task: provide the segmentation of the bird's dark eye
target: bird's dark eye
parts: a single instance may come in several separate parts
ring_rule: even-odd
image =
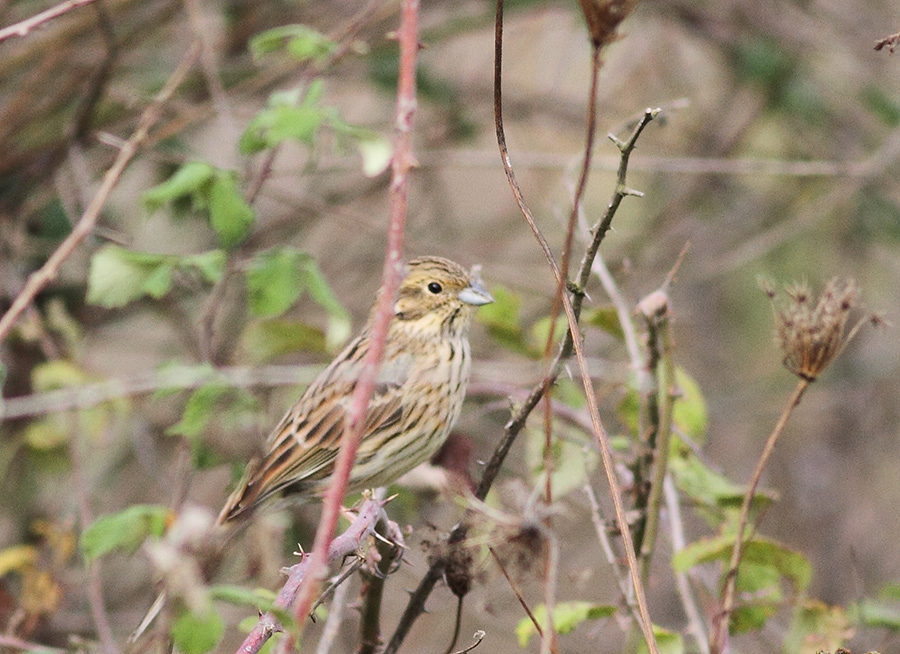
[[[428,291],[434,294],[439,294],[443,290],[441,284],[437,282],[430,282],[427,287]]]

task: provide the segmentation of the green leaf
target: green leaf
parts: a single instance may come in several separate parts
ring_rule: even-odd
[[[845,610],[838,606],[829,606],[819,601],[807,601],[795,609],[791,629],[784,641],[783,650],[784,654],[817,654],[824,651],[834,651],[843,646],[854,633]]]
[[[673,416],[674,424],[686,435],[696,443],[701,444],[705,439],[708,422],[708,412],[704,397],[698,384],[685,370],[679,367],[676,371],[675,378],[680,393],[673,406]]]
[[[595,326],[619,340],[624,340],[624,333],[615,307],[609,306],[595,309],[587,313],[584,319],[585,324]]]
[[[616,606],[597,604],[584,601],[559,602],[554,608],[553,615],[554,625],[558,633],[562,635],[569,633],[582,623],[589,620],[596,620],[612,616],[616,613]],[[537,632],[530,618],[521,619],[516,628],[516,632],[520,648],[526,648],[530,640]],[[543,630],[547,625],[547,614],[546,605],[540,604],[534,611],[535,618]]]
[[[216,169],[208,163],[195,161],[184,164],[169,179],[145,192],[141,198],[148,211],[155,211],[165,204],[185,196],[194,194],[201,190],[212,180],[216,173]]]
[[[229,392],[228,388],[214,383],[210,383],[199,388],[192,393],[187,401],[180,421],[166,430],[168,435],[179,435],[191,439],[195,439],[201,435],[215,412],[216,404]]]
[[[888,629],[895,632],[900,632],[900,607],[896,602],[892,602],[881,599],[870,599],[866,598],[850,607],[853,621],[864,626]]]
[[[326,331],[326,346],[329,351],[334,351],[348,339],[351,333],[351,323],[349,315],[337,299],[315,260],[311,257],[305,255],[298,260],[301,267],[299,272],[305,288],[315,302],[325,309],[328,315],[328,327]]]
[[[219,281],[224,275],[227,257],[226,253],[222,250],[217,249],[194,255],[182,256],[178,266],[187,269],[193,269],[197,270],[203,279],[208,283],[213,284]]]
[[[165,281],[165,275],[155,275],[159,267],[168,265],[170,259],[165,255],[151,255],[132,252],[116,245],[106,245],[97,251],[91,259],[88,281],[87,302],[108,308],[120,307],[147,294],[152,291],[159,296]]]
[[[653,624],[653,630],[656,640],[658,648],[659,654],[684,654],[685,649],[682,635],[665,629]],[[648,650],[647,643],[641,639],[637,650],[639,654],[647,654]]]
[[[349,337],[351,328],[349,316],[336,298],[313,258],[309,255],[294,248],[284,247],[257,254],[246,270],[248,297],[251,314],[262,317],[276,317],[287,311],[297,300],[304,291],[308,291],[313,300],[325,309],[328,315],[328,327],[326,331],[326,347],[332,352]]]
[[[162,536],[171,513],[166,507],[151,505],[135,505],[117,513],[102,516],[85,529],[80,538],[80,548],[85,559],[90,562],[112,551],[120,549],[129,552],[135,551],[148,536]]]
[[[689,497],[697,510],[712,528],[716,528],[726,519],[736,520],[746,490],[743,486],[736,484],[723,475],[713,470],[679,439],[673,438],[669,466],[679,490]],[[777,500],[777,495],[770,491],[758,490],[754,497],[751,507],[751,517],[771,506]]]
[[[810,563],[803,555],[776,542],[760,538],[756,538],[744,543],[741,566],[752,564],[770,567],[792,582],[798,590],[803,591],[808,587],[811,580],[812,572]],[[697,565],[717,560],[727,562],[730,558],[735,535],[721,535],[715,537],[702,539],[691,543],[672,557],[672,567],[677,572],[684,572]]]
[[[495,286],[490,289],[495,299],[493,303],[481,307],[476,316],[476,320],[487,326],[490,335],[503,346],[520,353],[526,353],[528,349],[521,324],[521,301],[519,297],[504,286]]]
[[[273,147],[291,139],[311,146],[325,118],[325,111],[315,103],[317,95],[314,91],[319,88],[312,84],[300,106],[287,102],[288,96],[273,94],[266,108],[262,109],[249,123],[239,143],[242,153],[251,154]]]
[[[302,294],[304,287],[304,280],[300,273],[304,260],[308,255],[292,248],[287,247],[273,249],[256,255],[246,270],[246,279],[249,305],[252,314],[261,317],[276,317],[287,311]]]
[[[320,62],[326,60],[338,45],[332,39],[305,25],[295,24],[281,26],[265,31],[253,37],[250,41],[250,50],[255,58],[285,48],[289,54],[301,62],[309,60]]]
[[[530,346],[533,352],[539,355],[543,355],[546,346],[551,324],[549,315],[537,320],[532,326],[530,332]],[[563,315],[557,316],[554,332],[554,338],[557,342],[562,339],[568,330],[568,325],[567,318]]]
[[[560,498],[575,490],[582,489],[586,476],[595,469],[598,462],[599,454],[596,450],[585,447],[585,439],[582,432],[556,420],[553,425],[554,438],[552,448],[553,470],[551,478],[554,496]],[[528,427],[526,433],[526,462],[536,475],[535,487],[543,488],[546,475],[544,456],[545,438],[544,430],[539,427]]]
[[[186,612],[177,618],[171,629],[171,635],[178,650],[184,654],[205,654],[216,646],[224,633],[225,625],[219,613],[210,607],[205,613]]]
[[[325,335],[321,330],[302,323],[277,318],[254,322],[249,325],[242,336],[242,345],[254,362],[265,362],[286,354],[299,351],[326,352]]]
[[[209,190],[209,204],[210,224],[217,233],[221,246],[230,250],[244,240],[249,233],[255,221],[255,214],[252,208],[246,203],[237,186],[235,176],[226,172],[218,172]]]
[[[224,601],[234,605],[255,607],[261,612],[266,612],[272,610],[274,601],[276,597],[275,593],[267,589],[248,589],[240,586],[232,585],[215,585],[210,588],[210,596],[212,599]]]

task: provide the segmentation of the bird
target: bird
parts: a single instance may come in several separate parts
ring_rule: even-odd
[[[443,445],[460,414],[471,370],[471,356],[468,334],[476,309],[495,300],[482,284],[477,268],[470,272],[450,259],[425,255],[409,261],[395,297],[382,362],[365,417],[363,431],[349,481],[348,492],[388,485],[418,465],[430,459]],[[303,392],[266,439],[262,455],[250,461],[243,476],[223,506],[215,523],[219,527],[241,522],[266,501],[277,495],[297,496],[301,501],[321,497],[332,477],[353,393],[371,343],[376,310],[374,306],[364,327]],[[149,612],[135,634],[142,632],[153,618]],[[161,596],[150,610],[155,616],[165,599]]]
[[[440,449],[461,412],[471,367],[468,331],[477,307],[495,301],[488,291],[460,265],[441,257],[430,256],[411,259],[399,288],[389,326],[381,368],[369,405],[357,455],[349,480],[349,492],[386,485],[430,458]],[[309,497],[322,494],[330,482],[354,389],[370,345],[375,311],[374,307],[364,328],[313,382],[279,422],[267,439],[263,456],[252,461],[218,516],[218,523],[225,524],[236,520],[276,494],[285,493]]]

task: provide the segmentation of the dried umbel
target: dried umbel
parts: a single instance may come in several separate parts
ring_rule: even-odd
[[[816,299],[806,283],[796,283],[785,287],[786,298],[779,298],[772,286],[766,285],[764,289],[771,299],[775,318],[775,339],[783,353],[783,364],[789,371],[808,381],[813,381],[830,365],[854,336],[865,320],[861,320],[848,331],[847,327],[851,313],[857,305],[857,287],[852,280],[831,279],[826,285],[821,295]]]
[[[618,26],[631,12],[637,4],[637,0],[579,0],[591,37],[591,41],[596,48],[605,45],[614,40]]]

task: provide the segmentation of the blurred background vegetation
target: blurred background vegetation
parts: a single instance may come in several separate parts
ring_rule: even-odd
[[[0,347],[4,374],[0,453],[0,629],[62,647],[73,633],[95,638],[83,584],[88,574],[74,550],[86,507],[94,517],[140,503],[175,505],[187,498],[217,510],[235,473],[346,331],[360,325],[374,295],[384,250],[389,175],[377,168],[392,127],[397,63],[395,2],[98,0],[27,35],[0,42],[0,307],[4,308],[72,228],[139,115],[198,36],[205,54],[169,104],[146,146],[119,182],[95,229]],[[600,253],[631,305],[659,286],[687,243],[691,244],[671,290],[677,361],[699,384],[709,412],[703,454],[712,467],[744,483],[793,383],[772,343],[771,309],[757,279],[806,280],[818,289],[834,275],[856,279],[866,306],[895,320],[900,302],[900,59],[872,46],[900,26],[893,2],[643,0],[604,55],[598,110],[599,130],[617,132],[646,107],[663,107],[663,119],[648,127],[632,160],[629,185],[646,195],[626,200]],[[771,464],[764,483],[780,495],[764,522],[764,531],[812,560],[811,596],[845,607],[900,579],[899,351],[895,330],[865,332],[807,394]],[[516,310],[524,338],[548,311],[555,285],[508,191],[494,138],[492,92],[494,6],[490,2],[424,2],[414,150],[419,164],[412,177],[406,252],[445,255],[467,265],[480,263],[488,286],[508,292],[507,319]],[[508,2],[504,62],[505,122],[512,160],[530,205],[555,249],[561,245],[583,145],[591,50],[576,2]],[[457,429],[473,449],[470,470],[491,453],[507,415],[502,388],[528,389],[541,378],[542,364],[484,321],[473,334],[476,390]],[[556,525],[568,537],[561,595],[615,603],[616,591],[592,534],[582,529],[587,501],[573,493]],[[459,517],[455,504],[405,492],[393,518],[415,526],[409,561],[392,580],[385,624],[392,625],[423,570],[423,546]],[[145,557],[116,554],[103,560],[102,588],[117,638],[129,633],[152,596],[152,570]],[[506,582],[487,564],[463,618],[463,635],[486,628],[492,653],[520,651],[512,632],[522,613]],[[316,507],[302,507],[289,528],[278,512],[264,517],[236,577],[251,571],[262,587],[275,588],[291,542],[309,543]],[[617,412],[630,366],[619,340],[599,331],[587,339],[607,427],[613,435],[625,430]],[[240,195],[260,181],[252,226],[232,237],[197,217],[206,183],[217,180]],[[259,175],[277,139],[265,114],[286,92],[310,99],[316,127],[278,144],[269,176]],[[435,593],[407,651],[440,651],[450,637],[456,599],[447,591]],[[602,213],[614,186],[618,151],[601,139],[582,212],[589,225]],[[564,651],[620,652],[622,636],[612,620],[565,635]],[[124,266],[140,272],[118,300],[88,287],[89,277]],[[650,586],[653,619],[676,629],[682,618],[669,585]],[[205,179],[183,194],[161,184],[188,162],[207,162]],[[0,26],[12,25],[53,3],[0,0]],[[116,257],[114,246],[152,255],[196,255],[220,248],[228,257],[168,266],[174,259]],[[290,53],[292,33],[253,40],[268,29],[299,23],[335,40],[318,44],[307,34]],[[82,395],[49,393],[114,379],[111,401],[96,405]],[[533,458],[519,442],[505,475],[531,486]],[[897,651],[894,633],[862,629],[851,646]],[[752,635],[748,651],[777,651],[781,638],[767,630]],[[256,377],[214,377],[214,366],[252,366]],[[272,271],[292,270],[299,285],[276,289]],[[610,304],[596,283],[589,309]],[[91,269],[98,251],[112,268]],[[183,389],[207,384],[206,398]],[[538,603],[535,581],[522,580]]]

